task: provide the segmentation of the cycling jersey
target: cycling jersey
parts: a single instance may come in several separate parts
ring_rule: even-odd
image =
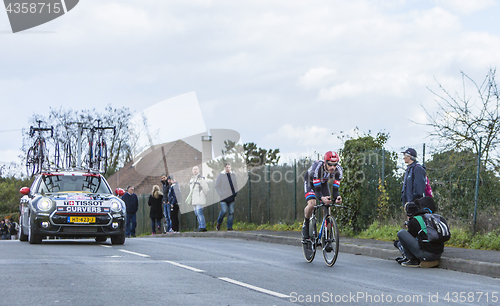
[[[343,174],[343,169],[338,163],[333,174],[326,171],[324,166],[325,162],[324,160],[319,160],[314,162],[304,175],[304,188],[305,196],[306,200],[315,199],[320,199],[324,196],[330,196],[329,188],[327,183],[329,179],[333,179],[332,194],[332,200],[336,199],[339,195],[338,191]]]

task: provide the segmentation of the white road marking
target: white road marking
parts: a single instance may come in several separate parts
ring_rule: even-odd
[[[204,272],[206,271],[202,270],[195,268],[184,265],[181,264],[176,262],[170,261],[163,261],[165,262],[176,266],[190,270],[196,272]]]
[[[119,249],[119,251],[125,252],[131,254],[143,257],[151,257],[148,255],[142,254],[126,250],[122,249]]]
[[[111,248],[113,247],[109,245],[101,245],[102,247]]]
[[[244,287],[257,291],[267,294],[275,296],[281,298],[290,298],[290,296],[279,293],[265,289],[251,285],[241,282],[229,278],[223,277],[219,277],[219,279],[224,281],[238,285]]]

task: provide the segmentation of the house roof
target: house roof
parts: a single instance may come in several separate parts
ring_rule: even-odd
[[[181,140],[162,144],[151,147],[142,153],[133,161],[127,164],[114,174],[108,178],[108,182],[113,190],[119,187],[124,189],[128,186],[135,186],[135,194],[150,194],[152,189],[153,185],[160,185],[160,177],[164,174],[173,175],[174,179],[181,184],[188,183],[192,174],[191,170],[193,166],[200,166],[202,162],[202,153],[185,142]]]

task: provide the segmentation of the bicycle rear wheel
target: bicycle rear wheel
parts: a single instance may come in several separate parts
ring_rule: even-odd
[[[108,164],[108,155],[106,143],[103,141],[100,145],[99,147],[98,168],[101,173],[105,173],[107,170]]]
[[[35,173],[37,169],[36,170],[38,163],[37,165],[35,149],[32,147],[28,150],[26,161],[26,169],[28,177],[32,177]]]
[[[324,260],[328,266],[333,266],[335,263],[338,255],[339,247],[339,233],[337,225],[335,219],[331,216],[326,216],[323,222],[322,227],[323,227],[322,232],[321,242]]]
[[[54,165],[56,169],[60,169],[61,167],[61,162],[59,146],[59,142],[57,140],[54,147]]]
[[[307,262],[311,263],[314,259],[316,251],[316,225],[315,218],[311,218],[309,221],[309,233],[310,239],[308,239],[302,242],[304,258],[305,258]]]
[[[73,154],[72,156],[71,144],[69,143],[68,142],[65,146],[64,154],[65,154],[64,158],[63,167],[67,169],[69,169],[75,166],[74,159]]]

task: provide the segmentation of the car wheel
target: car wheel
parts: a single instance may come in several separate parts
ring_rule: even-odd
[[[42,238],[39,233],[38,235],[35,231],[34,226],[34,221],[32,218],[31,214],[30,213],[29,222],[28,241],[31,244],[39,244],[42,242]]]
[[[125,242],[125,233],[122,234],[117,236],[112,236],[111,239],[111,243],[114,245],[123,245]]]
[[[95,237],[95,241],[99,243],[105,242],[107,239],[107,237],[99,236],[97,237]]]

